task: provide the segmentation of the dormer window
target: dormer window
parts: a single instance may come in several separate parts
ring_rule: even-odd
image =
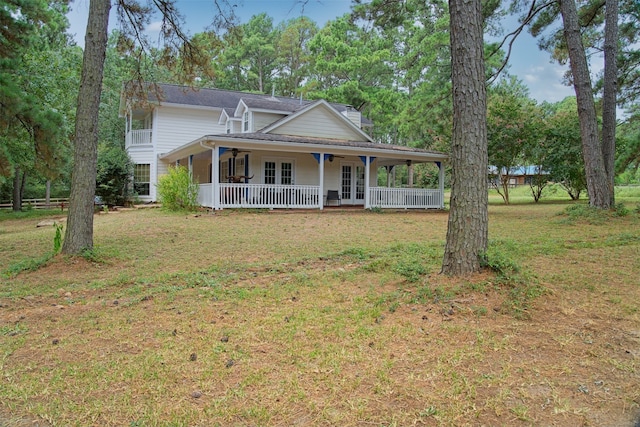
[[[229,119],[227,119],[226,124],[226,134],[230,134],[231,132],[232,125],[232,121]]]
[[[245,111],[243,115],[243,132],[248,132],[249,130],[249,112],[247,111]]]

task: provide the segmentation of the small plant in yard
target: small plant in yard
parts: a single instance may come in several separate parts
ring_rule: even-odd
[[[508,289],[508,296],[503,305],[507,312],[511,313],[517,318],[524,318],[532,300],[544,294],[546,290],[525,273],[522,272],[520,266],[507,251],[510,242],[500,241],[491,241],[489,245],[487,252],[482,255],[481,262],[484,267],[496,272],[498,280],[507,285]],[[511,248],[512,251],[518,248]]]
[[[412,259],[410,260],[401,260],[394,266],[393,271],[398,274],[404,277],[408,282],[413,283],[419,281],[422,276],[428,274],[428,270],[419,259]]]
[[[61,224],[56,224],[58,223],[54,224],[55,228],[55,232],[54,241],[53,251],[54,255],[59,253],[62,245],[62,235],[63,225]]]
[[[9,278],[14,277],[23,272],[30,271],[35,271],[39,269],[48,263],[51,259],[53,254],[52,253],[48,253],[44,255],[36,258],[30,258],[9,266],[6,270],[3,271],[3,275]]]
[[[481,254],[481,265],[497,273],[499,277],[508,280],[513,279],[516,274],[520,272],[520,267],[516,261],[512,259],[503,247],[502,243],[494,241],[489,243],[489,246],[486,253]]]
[[[164,208],[173,211],[194,211],[199,207],[197,199],[198,195],[199,185],[194,182],[192,175],[186,167],[182,166],[170,167],[168,174],[161,177],[158,182],[158,191],[159,199]]]
[[[615,215],[619,217],[624,217],[628,215],[629,214],[629,210],[624,204],[624,203],[619,202],[621,203],[616,203],[614,209]]]

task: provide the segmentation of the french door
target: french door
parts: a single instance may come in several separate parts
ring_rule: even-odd
[[[341,178],[341,198],[343,204],[352,204],[356,205],[360,204],[364,204],[365,188],[365,170],[363,165],[358,165],[354,163],[342,163]]]
[[[294,185],[294,164],[293,160],[288,160],[266,159],[264,162],[263,175],[263,182],[266,184],[271,184]]]

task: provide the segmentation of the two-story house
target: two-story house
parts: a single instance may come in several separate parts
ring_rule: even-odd
[[[174,85],[160,84],[150,91],[144,103],[123,91],[120,108],[121,116],[126,118],[126,148],[135,165],[134,188],[142,201],[156,201],[156,183],[171,165],[181,164],[188,167],[199,184],[199,200],[202,206],[218,209],[229,208],[322,208],[328,204],[336,204],[386,208],[440,208],[444,206],[443,190],[445,153],[373,142],[365,129],[372,124],[351,106],[340,104],[213,89],[195,89]],[[378,169],[426,162],[435,163],[439,168],[439,187],[434,189],[412,188],[393,188],[377,185]]]

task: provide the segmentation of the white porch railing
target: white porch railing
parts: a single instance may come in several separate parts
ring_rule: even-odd
[[[220,183],[220,208],[318,208],[319,192],[319,186],[301,185],[243,184],[227,183]],[[203,206],[213,207],[212,184],[200,184],[198,201]]]
[[[323,198],[319,197],[319,186],[301,185],[240,184],[230,183],[220,183],[220,208],[273,208],[310,209],[319,208],[319,199],[322,203]],[[371,187],[370,192],[370,201],[371,207],[402,209],[438,209],[442,208],[443,193],[436,189]],[[208,183],[199,185],[198,203],[202,206],[213,207],[212,184]]]
[[[126,138],[126,147],[144,145],[148,145],[152,143],[152,133],[151,129],[143,129],[139,130],[132,130],[127,133]]]
[[[396,208],[413,209],[418,208],[427,209],[432,208],[439,209],[443,207],[443,195],[441,191],[436,189],[407,188],[370,187],[370,203],[372,207],[387,208]]]

